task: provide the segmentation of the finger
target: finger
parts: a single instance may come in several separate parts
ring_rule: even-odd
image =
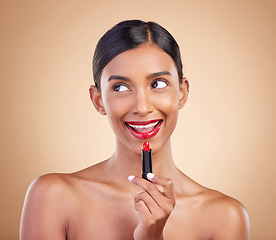
[[[145,222],[145,220],[150,218],[151,217],[151,213],[150,213],[148,208],[145,203],[141,200],[136,202],[135,203],[135,208],[139,214],[140,217],[143,222]]]
[[[136,203],[142,201],[143,201],[146,206],[147,207],[149,212],[154,215],[158,213],[160,208],[158,204],[156,202],[151,196],[152,195],[148,195],[150,194],[148,193],[144,191],[145,192],[142,192],[136,195],[134,200],[135,202]]]
[[[154,198],[154,196],[158,196],[158,195],[162,194],[156,186],[152,183],[140,177],[134,176],[129,176],[129,181],[138,186],[147,192]]]
[[[174,198],[170,199],[158,189],[154,183],[147,181],[144,179],[140,177],[130,176],[129,178],[130,182],[140,187],[146,191],[153,199],[156,203],[156,204],[167,212],[171,212],[171,211],[175,204],[175,200]]]
[[[166,197],[175,201],[175,196],[174,187],[172,179],[160,177],[152,173],[148,173],[147,176],[148,179],[154,183],[159,185],[163,187],[164,193],[164,194]]]

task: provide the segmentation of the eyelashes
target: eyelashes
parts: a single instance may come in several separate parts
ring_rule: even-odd
[[[169,86],[169,84],[167,80],[163,79],[155,79],[150,85],[152,89],[163,89]],[[130,91],[131,89],[131,87],[124,83],[117,83],[113,85],[112,90],[115,92],[123,92]]]
[[[115,84],[113,87],[113,91],[117,92],[121,92],[130,91],[130,88],[124,84],[122,84],[118,83],[119,84]]]
[[[152,88],[160,89],[165,88],[168,86],[168,82],[166,80],[162,79],[156,79],[158,80],[154,80],[151,85]]]

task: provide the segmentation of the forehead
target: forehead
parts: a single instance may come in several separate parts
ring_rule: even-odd
[[[177,70],[175,64],[173,60],[170,56],[157,46],[153,44],[143,44],[138,47],[124,52],[118,55],[109,62],[102,71],[102,75],[101,80],[105,80],[111,75],[120,75],[128,77],[135,76],[141,76],[151,74],[156,72],[165,71],[171,72],[172,76],[177,76]]]

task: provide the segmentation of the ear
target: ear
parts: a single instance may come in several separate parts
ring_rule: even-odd
[[[97,86],[91,85],[89,89],[90,95],[91,100],[95,108],[100,114],[105,115],[106,115],[106,114],[103,103],[101,95],[101,92],[95,87]]]
[[[189,83],[187,78],[185,76],[182,80],[182,84],[180,86],[180,92],[179,105],[179,109],[182,109],[187,101],[188,97],[189,89]]]

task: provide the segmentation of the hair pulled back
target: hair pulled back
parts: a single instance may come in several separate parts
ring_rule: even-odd
[[[164,28],[158,24],[154,22],[146,22],[139,20],[128,20],[119,23],[109,30],[102,36],[97,45],[94,53],[93,62],[93,75],[96,87],[100,91],[100,79],[102,71],[107,64],[115,57],[121,53],[131,49],[135,48],[141,44],[151,42],[155,44],[165,52],[172,58],[175,63],[178,73],[180,83],[182,83],[182,79],[183,75],[182,70],[182,64],[180,52],[179,47],[177,43],[171,34]]]

